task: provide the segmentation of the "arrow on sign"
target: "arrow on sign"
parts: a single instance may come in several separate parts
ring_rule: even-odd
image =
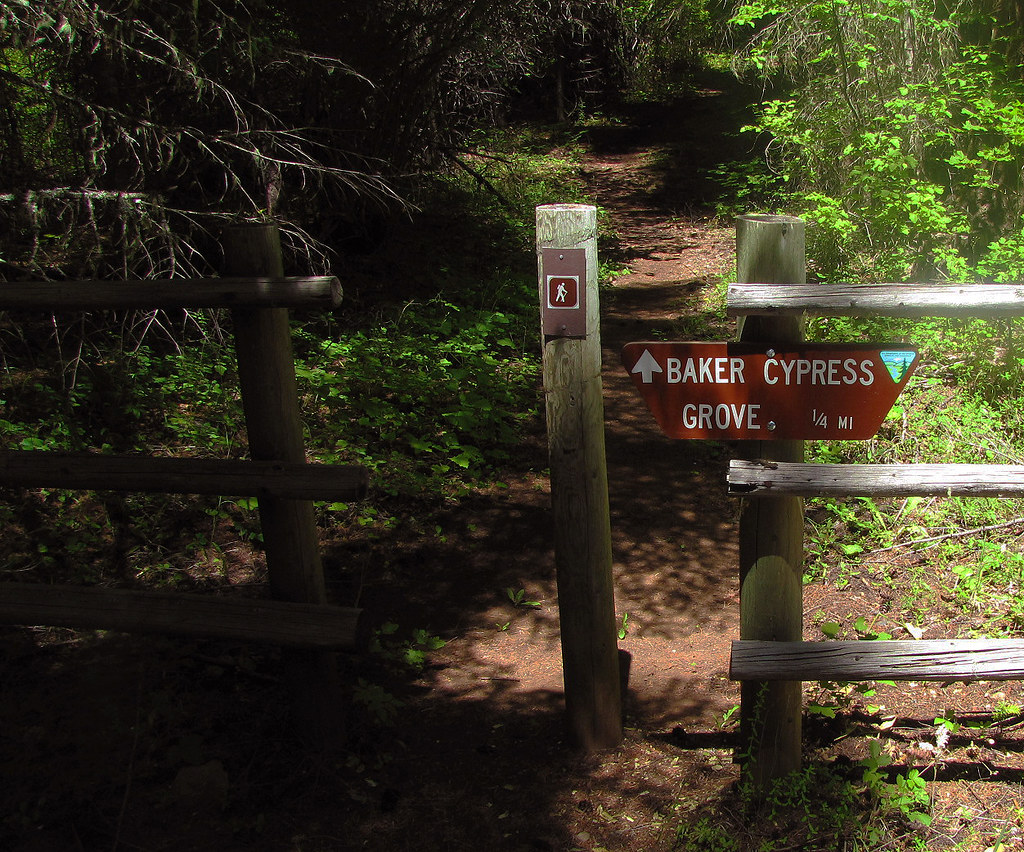
[[[640,372],[643,384],[649,384],[653,382],[653,373],[664,373],[663,369],[658,363],[650,351],[645,349],[631,371],[632,375]]]

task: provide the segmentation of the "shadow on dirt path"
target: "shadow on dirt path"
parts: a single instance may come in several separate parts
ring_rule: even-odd
[[[405,789],[427,787],[431,792],[368,827],[367,848],[390,849],[401,833],[411,849],[417,832],[409,819],[441,819],[445,811],[459,813],[442,848],[668,850],[674,840],[673,815],[686,798],[722,789],[735,779],[727,738],[718,725],[738,699],[738,688],[727,680],[729,645],[738,627],[736,505],[724,495],[728,449],[714,443],[672,442],[661,435],[619,363],[619,349],[628,340],[731,333],[712,307],[720,281],[733,266],[732,231],[708,218],[702,171],[728,152],[719,134],[741,120],[733,96],[709,90],[671,104],[639,107],[626,113],[621,124],[588,132],[592,148],[582,165],[597,203],[606,209],[617,234],[616,261],[630,268],[601,294],[606,436],[617,614],[629,616],[620,648],[631,658],[625,703],[627,738],[621,750],[588,758],[574,755],[563,745],[561,675],[544,439],[538,435],[536,476],[463,502],[445,522],[433,573],[451,577],[430,625],[451,639],[424,680],[422,697],[414,702],[423,722],[414,742],[404,741]],[[504,589],[522,590],[538,607],[512,607]],[[426,768],[447,761],[452,771],[441,778]],[[422,548],[401,558],[422,559]],[[387,842],[369,839],[379,830]]]
[[[719,90],[705,89],[697,96],[668,104],[636,107],[631,124],[595,132],[592,153],[586,164],[597,202],[607,210],[619,238],[619,252],[631,269],[602,293],[602,327],[606,436],[618,609],[634,617],[637,631],[621,643],[632,655],[629,705],[643,726],[713,724],[733,699],[726,677],[729,644],[738,624],[738,597],[735,504],[725,496],[726,449],[713,443],[669,441],[658,430],[618,360],[622,344],[636,339],[690,339],[694,330],[719,335],[730,333],[708,306],[716,287],[733,265],[732,229],[723,229],[707,216],[705,174],[730,148],[722,142],[725,130],[739,123],[735,100]]]

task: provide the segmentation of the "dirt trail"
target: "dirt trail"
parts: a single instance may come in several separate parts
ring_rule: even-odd
[[[733,264],[732,234],[693,206],[698,164],[678,162],[680,150],[692,150],[693,135],[720,106],[711,92],[671,106],[638,111],[625,125],[594,132],[584,170],[597,204],[607,210],[618,239],[615,260],[631,270],[602,292],[603,379],[617,614],[628,613],[628,632],[619,647],[632,657],[625,703],[628,739],[620,752],[589,758],[575,756],[563,745],[561,678],[547,480],[541,475],[462,506],[445,527],[444,553],[450,555],[452,609],[442,604],[432,625],[454,627],[453,639],[437,657],[417,704],[423,726],[402,763],[418,767],[402,786],[421,783],[428,791],[387,819],[363,827],[369,849],[412,848],[416,829],[405,819],[430,820],[454,809],[464,814],[448,825],[444,848],[670,850],[670,816],[681,804],[721,789],[736,777],[727,742],[716,726],[738,699],[738,687],[727,679],[729,647],[739,624],[735,506],[725,495],[726,450],[704,443],[672,442],[661,435],[619,363],[619,349],[628,340],[692,334],[694,329],[718,331],[704,314],[704,299]],[[541,607],[513,609],[502,593],[505,587],[521,589]],[[440,779],[425,768],[437,760],[459,769]],[[422,548],[408,558],[424,558]]]
[[[709,326],[702,302],[734,264],[733,233],[693,207],[694,188],[700,181],[699,164],[682,165],[675,161],[692,140],[695,128],[718,110],[719,94],[709,92],[668,106],[638,108],[631,121],[591,132],[591,152],[583,162],[585,177],[598,205],[608,212],[618,245],[608,253],[630,270],[602,292],[603,377],[617,613],[629,615],[629,633],[620,645],[634,656],[628,705],[637,722],[650,727],[705,717],[704,709],[720,712],[733,691],[710,682],[722,680],[727,664],[727,646],[738,620],[736,566],[735,503],[724,496],[726,452],[712,445],[669,441],[661,435],[619,363],[619,350],[626,341],[688,333]],[[552,577],[541,589],[545,604],[523,628],[513,622],[506,645],[517,644],[517,671],[514,692],[561,688]],[[536,533],[510,536],[519,546],[487,542],[489,552],[510,552],[525,565],[520,577],[529,593],[537,591],[537,566],[550,566],[546,483],[536,482],[533,495],[520,501],[508,522],[538,527],[541,538],[525,557],[523,549]],[[485,613],[485,630],[503,617],[502,608]],[[685,198],[690,213],[680,213],[672,201]],[[496,652],[476,648],[473,655]],[[520,632],[528,639],[513,643]]]

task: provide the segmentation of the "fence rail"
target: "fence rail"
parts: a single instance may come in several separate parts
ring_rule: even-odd
[[[826,681],[871,681],[888,680],[941,682],[963,680],[1024,680],[1024,640],[977,640],[845,640],[784,642],[741,640],[733,642],[729,677],[734,680]]]
[[[368,472],[361,466],[303,464],[274,461],[228,460],[103,455],[92,453],[66,453],[39,451],[0,451],[0,484],[21,487],[219,495],[348,501],[364,497],[368,486]]]
[[[820,316],[883,316],[913,318],[939,317],[943,316],[991,318],[1024,316],[1024,283],[998,284],[785,284],[737,283],[729,285],[727,310],[730,316],[787,316],[806,314]]]
[[[727,479],[730,495],[756,498],[782,494],[806,497],[854,497],[961,496],[1007,498],[1024,496],[1024,465],[976,464],[828,464],[753,461],[733,459],[730,463]]]
[[[59,586],[0,582],[0,622],[11,624],[41,624],[86,629],[103,629],[145,634],[163,634],[222,639],[266,642],[292,648],[326,650],[350,649],[358,643],[360,609],[283,601],[228,598],[211,594],[189,594],[90,587]]]
[[[73,310],[189,309],[212,308],[295,308],[328,309],[337,307],[341,301],[340,283],[336,277],[265,277],[120,281],[85,280],[65,282],[0,283],[0,309],[60,311]]]

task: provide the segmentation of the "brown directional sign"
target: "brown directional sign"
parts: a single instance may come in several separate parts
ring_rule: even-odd
[[[765,440],[794,439],[836,439],[861,440],[873,437],[908,380],[918,361],[918,348],[904,344],[787,344],[776,346],[763,344],[683,342],[635,342],[626,344],[622,352],[623,363],[663,432],[671,438]]]

